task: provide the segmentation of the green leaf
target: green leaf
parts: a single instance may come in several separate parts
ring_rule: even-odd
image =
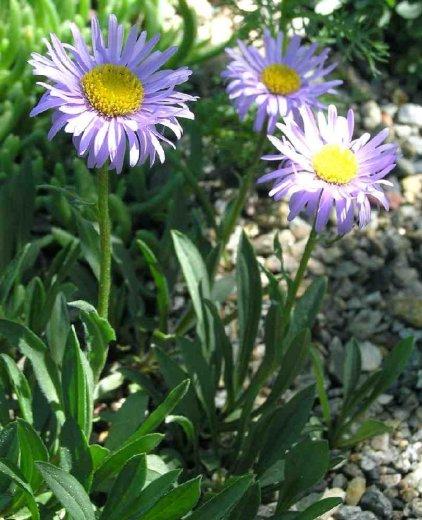
[[[38,383],[49,403],[60,403],[60,382],[57,368],[53,362],[46,346],[34,333],[24,326],[18,323],[0,318],[0,335],[4,336],[8,341],[30,360]]]
[[[327,442],[323,441],[314,441],[306,439],[293,447],[287,454],[285,460],[285,477],[280,488],[277,512],[286,510],[296,501],[297,497],[319,481],[325,474],[329,465],[329,451]]]
[[[38,462],[37,466],[43,476],[44,480],[55,496],[74,520],[95,520],[95,515],[94,510],[89,498],[81,484],[70,474],[55,466],[46,462]]]
[[[189,442],[194,445],[196,444],[196,436],[195,429],[191,421],[187,417],[178,415],[168,415],[165,420],[166,424],[176,423],[182,428]]]
[[[297,334],[297,335],[290,343],[287,350],[282,357],[280,370],[273,383],[271,392],[263,408],[266,409],[276,402],[283,393],[289,387],[303,367],[307,358],[309,352],[310,332],[307,328]]]
[[[38,435],[31,425],[27,422],[21,419],[17,419],[17,433],[19,441],[20,459],[20,469],[25,479],[29,484],[34,493],[38,490],[43,481],[42,477],[35,465],[35,461],[48,461],[48,453],[47,449]],[[9,510],[13,511],[17,511],[25,505],[27,496],[23,489],[14,494],[13,500]]]
[[[119,474],[111,489],[105,506],[100,518],[106,520],[123,520],[129,517],[134,509],[134,504],[139,496],[145,483],[146,471],[146,458],[144,453],[133,457],[127,462]]]
[[[93,375],[91,369],[87,360],[79,345],[74,326],[69,331],[66,348],[63,359],[62,384],[63,400],[66,417],[72,417],[88,439],[90,435],[92,424],[93,402]]]
[[[259,432],[259,435],[254,440],[254,445],[262,446],[257,468],[258,473],[261,474],[275,464],[278,460],[282,459],[284,454],[300,436],[303,429],[309,418],[310,412],[315,399],[315,386],[311,385],[296,393],[287,403],[280,407],[275,411],[265,429],[265,432]]]
[[[298,514],[295,518],[295,520],[310,520],[319,519],[325,513],[329,511],[342,503],[342,499],[338,497],[328,497],[330,498],[325,498],[315,503],[308,507],[303,511]]]
[[[114,413],[111,419],[111,427],[106,441],[105,446],[111,450],[115,449],[122,445],[137,429],[145,419],[145,415],[148,403],[148,395],[143,391],[138,391],[138,392],[131,394],[127,397],[118,411]]]
[[[190,384],[189,380],[185,380],[175,388],[171,390],[163,402],[153,411],[151,413],[138,429],[129,439],[129,441],[136,437],[150,433],[156,429],[174,409],[185,395],[188,389]]]
[[[20,465],[22,473],[34,491],[37,491],[42,481],[42,478],[35,465],[35,461],[48,461],[48,452],[46,447],[41,439],[30,423],[27,422],[21,419],[17,419],[17,432],[19,441],[20,455]]]
[[[11,462],[3,459],[0,463],[0,472],[8,477],[15,482],[16,485],[23,491],[25,498],[26,504],[32,515],[33,520],[39,520],[40,518],[38,507],[35,501],[32,489],[30,485],[26,480],[20,469]]]
[[[199,507],[189,518],[191,520],[222,520],[233,508],[251,485],[253,481],[253,477],[249,475],[239,477],[231,478],[227,483],[224,489],[216,495],[211,498]]]
[[[189,6],[188,2],[185,0],[178,0],[177,5],[177,12],[182,17],[183,23],[183,27],[182,38],[178,46],[177,52],[172,57],[169,61],[169,67],[175,67],[182,63],[184,63],[191,50],[193,49],[195,43],[197,32],[197,15],[195,9]]]
[[[361,354],[359,346],[356,341],[357,340],[352,339],[345,345],[345,358],[343,368],[343,391],[344,399],[347,401],[357,387],[361,373]]]
[[[80,310],[80,317],[86,328],[86,339],[88,350],[88,357],[94,376],[94,380],[98,381],[107,356],[108,348],[109,343],[116,339],[114,330],[106,319],[99,316],[97,311],[93,306],[86,302],[82,301],[75,301],[68,304]]]
[[[84,433],[73,417],[68,416],[60,433],[61,448],[67,450],[66,455],[70,462],[70,472],[84,487],[88,492],[92,481],[92,475],[94,468],[91,451]]]
[[[151,509],[158,500],[169,491],[169,490],[177,480],[182,470],[171,470],[152,481],[139,495],[139,496],[132,506],[132,515],[130,516],[130,520],[138,520],[142,514]]]
[[[218,313],[217,308],[212,301],[207,300],[205,301],[210,313],[210,319],[212,320],[213,334],[214,334],[216,350],[224,362],[224,382],[228,397],[228,403],[233,403],[235,395],[234,380],[233,378],[234,374],[234,365],[232,345],[225,331],[223,322]],[[216,374],[217,378],[221,374]],[[215,384],[219,384],[217,380]]]
[[[295,336],[302,330],[306,328],[312,329],[315,319],[323,300],[324,295],[326,291],[327,282],[325,277],[320,277],[315,279],[295,305],[288,332],[285,341],[288,346]]]
[[[279,460],[269,468],[259,477],[259,481],[261,488],[279,483],[284,479],[284,472],[285,460]]]
[[[202,294],[205,299],[210,299],[210,283],[206,266],[199,252],[194,244],[184,235],[181,232],[173,230],[172,235],[175,251],[182,269],[198,322],[199,332],[202,338],[204,338],[204,333],[203,328],[204,324],[203,307],[201,301],[200,286],[202,289]]]
[[[18,464],[19,456],[19,442],[17,432],[17,423],[13,422],[8,424],[0,430],[0,459],[4,462],[9,462],[15,466]],[[11,483],[10,478],[0,473],[0,494],[5,494]]]
[[[180,338],[177,343],[182,353],[184,361],[190,376],[197,386],[197,393],[203,404],[204,408],[209,420],[211,429],[216,433],[217,425],[217,420],[215,404],[215,398],[216,388],[214,382],[214,377],[213,368],[206,361],[203,356],[198,342],[192,342],[185,338]]]
[[[96,444],[90,444],[89,447],[93,465],[93,469],[94,471],[99,468],[99,467],[103,462],[110,454],[110,450],[100,445]]]
[[[318,350],[311,345],[310,352],[317,389],[318,396],[322,410],[322,414],[324,421],[327,426],[330,426],[331,422],[331,412],[327,392],[325,388],[324,367]]]
[[[157,304],[159,316],[160,317],[159,326],[160,330],[166,332],[167,330],[167,321],[170,304],[170,295],[166,277],[156,257],[153,252],[144,241],[138,239],[136,243],[140,250],[149,268],[157,289]]]
[[[100,272],[100,247],[98,234],[91,221],[87,220],[81,216],[80,212],[73,208],[73,212],[78,231],[83,256],[91,268],[98,281]]]
[[[12,386],[13,390],[16,395],[22,417],[29,423],[33,423],[32,404],[32,394],[27,380],[23,372],[18,367],[12,358],[6,354],[0,354],[0,363],[7,375]]]
[[[387,390],[395,382],[406,366],[412,353],[414,340],[413,337],[409,337],[402,340],[396,345],[392,351],[384,360],[380,376],[371,394],[368,399],[371,404],[376,398]]]
[[[259,507],[261,503],[261,491],[259,483],[254,483],[248,488],[242,497],[234,508],[231,512],[227,520],[254,520],[258,517],[258,513]]]
[[[181,368],[180,364],[177,362],[161,349],[156,346],[155,352],[160,368],[160,370],[166,382],[169,387],[175,387],[188,378],[188,374],[185,370]],[[190,385],[184,397],[180,402],[176,409],[180,413],[188,417],[192,421],[196,428],[199,428],[201,417],[199,409],[199,404],[193,387]]]
[[[46,334],[49,348],[52,358],[58,366],[62,366],[62,361],[66,346],[66,343],[70,326],[70,322],[68,314],[66,298],[63,293],[59,293],[56,297],[46,328]]]
[[[0,282],[0,306],[5,304],[14,285],[18,283],[21,278],[23,273],[27,267],[33,263],[38,255],[40,247],[37,242],[33,242],[25,245],[23,248],[8,265],[6,269],[1,273]]]
[[[138,520],[178,520],[191,511],[198,501],[201,493],[200,488],[201,477],[197,477],[178,486],[159,499],[150,509],[140,516],[139,515]]]
[[[352,435],[348,437],[343,437],[337,444],[338,447],[351,447],[363,441],[378,435],[385,433],[391,432],[391,428],[386,425],[382,422],[377,420],[372,419],[368,419],[361,424],[356,432]]]
[[[239,351],[238,358],[236,362],[237,378],[237,385],[241,386],[246,376],[250,361],[253,347],[255,343],[261,312],[262,298],[262,292],[260,274],[258,264],[252,247],[245,233],[242,233],[238,248],[236,273],[238,293],[238,303],[239,341]]]
[[[94,488],[98,487],[100,483],[118,473],[125,464],[132,456],[144,453],[148,453],[156,447],[162,439],[163,435],[156,433],[145,435],[132,440],[130,438],[120,449],[106,457],[94,474]]]

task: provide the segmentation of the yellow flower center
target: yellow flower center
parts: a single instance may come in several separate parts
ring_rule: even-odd
[[[287,95],[295,92],[300,89],[301,84],[300,77],[294,69],[286,65],[280,64],[273,64],[264,68],[261,75],[261,80],[271,93],[281,95]]]
[[[111,117],[122,116],[135,112],[140,106],[144,97],[144,90],[141,82],[137,76],[126,66],[113,64],[103,64],[96,66],[85,74],[81,80],[82,87],[87,98],[92,107],[105,116]]]
[[[358,168],[358,163],[354,153],[347,148],[332,144],[327,144],[322,147],[320,151],[315,154],[312,159],[312,164],[317,176],[327,182],[337,184],[346,184],[356,176]]]

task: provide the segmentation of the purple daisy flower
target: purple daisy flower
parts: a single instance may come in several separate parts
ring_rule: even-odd
[[[340,85],[342,80],[323,81],[323,77],[335,68],[336,64],[325,66],[329,51],[326,47],[319,55],[314,55],[318,44],[313,44],[309,46],[301,46],[301,38],[297,35],[293,36],[285,51],[283,51],[283,33],[279,31],[276,38],[272,38],[269,31],[264,30],[264,56],[254,46],[246,46],[242,41],[238,41],[239,49],[227,49],[227,54],[233,59],[221,75],[230,80],[227,89],[229,96],[233,101],[240,118],[244,119],[251,105],[255,103],[258,107],[253,129],[257,131],[262,129],[267,118],[268,133],[273,133],[278,119],[287,115],[293,110],[305,104],[320,107],[324,106],[317,100],[319,96],[328,92],[334,92],[333,87]]]
[[[159,39],[158,35],[147,41],[146,31],[139,34],[135,26],[131,30],[124,45],[123,39],[124,31],[114,15],[110,15],[108,23],[108,39],[106,43],[101,32],[97,18],[92,18],[92,54],[88,49],[77,27],[72,25],[74,45],[62,44],[55,34],[51,34],[51,43],[45,40],[48,51],[48,58],[34,52],[30,61],[36,75],[46,76],[52,83],[39,82],[47,91],[30,114],[34,116],[49,109],[54,110],[52,127],[47,135],[51,140],[62,127],[65,132],[73,134],[73,142],[80,155],[88,154],[88,168],[100,167],[109,159],[111,168],[121,173],[126,149],[129,148],[129,161],[131,166],[143,163],[148,157],[152,166],[157,155],[162,163],[165,157],[162,142],[175,146],[163,133],[165,127],[170,128],[178,139],[182,136],[182,129],[177,117],[193,119],[193,115],[185,103],[197,98],[176,91],[175,86],[188,80],[191,71],[185,67],[174,70],[159,70],[177,49],[173,47],[161,52],[153,49]]]
[[[299,108],[303,124],[303,129],[290,117],[285,118],[284,124],[277,125],[284,134],[282,140],[272,136],[268,137],[281,154],[263,156],[267,160],[282,161],[278,169],[261,177],[258,182],[274,181],[274,186],[268,194],[278,200],[285,196],[290,198],[289,203],[290,211],[288,219],[292,220],[303,210],[309,215],[316,215],[315,225],[316,231],[321,232],[326,225],[332,209],[336,210],[338,234],[342,235],[350,231],[356,220],[361,228],[369,223],[371,215],[370,200],[379,203],[388,211],[389,204],[381,185],[392,185],[383,178],[394,168],[397,157],[397,146],[393,143],[383,143],[390,132],[386,128],[371,139],[367,132],[359,138],[353,140],[354,122],[354,110],[349,110],[346,118],[338,115],[335,105],[329,105],[327,119],[323,112],[318,112],[317,121],[309,107]]]

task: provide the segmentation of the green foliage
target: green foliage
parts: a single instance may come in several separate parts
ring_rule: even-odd
[[[361,355],[359,346],[356,341],[352,340],[346,345],[343,368],[343,399],[341,408],[337,416],[333,419],[329,407],[328,399],[323,383],[323,371],[321,362],[317,353],[312,351],[315,375],[318,381],[318,393],[323,413],[323,420],[326,426],[328,439],[333,447],[348,448],[360,442],[388,431],[388,427],[381,422],[365,416],[366,412],[379,396],[386,391],[398,378],[406,366],[412,353],[413,347],[413,338],[409,337],[399,342],[384,360],[382,367],[366,378],[362,378],[361,367]]]
[[[314,519],[338,504],[338,499],[319,500],[303,511],[290,510],[324,475],[330,464],[330,447],[345,449],[385,430],[384,424],[362,415],[401,373],[412,350],[411,339],[401,341],[386,360],[382,370],[363,380],[359,348],[353,340],[346,348],[343,382],[343,406],[338,416],[333,416],[325,390],[323,362],[311,343],[311,332],[326,289],[326,278],[316,278],[298,299],[295,284],[283,269],[277,277],[260,266],[248,237],[242,233],[236,257],[236,274],[216,278],[217,265],[225,253],[221,243],[233,205],[219,216],[201,182],[211,175],[231,186],[243,186],[256,142],[248,120],[241,125],[223,90],[217,71],[225,43],[215,46],[199,38],[198,15],[186,0],[104,1],[0,0],[0,245],[0,516],[7,518],[52,518],[144,520],[149,519],[253,520],[257,517],[260,504],[279,496],[275,518]],[[63,41],[70,41],[69,21],[75,22],[87,37],[87,23],[93,7],[103,23],[112,11],[127,28],[136,23],[150,34],[163,33],[159,48],[180,44],[170,66],[194,65],[197,73],[192,85],[202,97],[196,106],[196,120],[185,125],[188,137],[176,152],[169,149],[165,166],[133,168],[129,174],[111,177],[110,209],[113,233],[112,262],[113,279],[109,320],[100,317],[95,307],[100,267],[95,179],[81,158],[75,158],[66,135],[58,135],[52,144],[46,140],[49,116],[30,121],[28,113],[39,94],[26,64],[31,52],[42,51],[42,37],[54,30]],[[229,43],[267,25],[289,29],[294,18],[309,17],[308,39],[334,47],[345,59],[356,60],[375,71],[386,56],[386,45],[414,48],[420,13],[408,2],[370,2],[373,16],[369,16],[368,2],[344,2],[341,8],[325,16],[315,13],[315,2],[257,2],[257,10],[247,13]],[[295,380],[312,362],[317,385],[299,388]],[[396,69],[416,75],[420,65],[402,54]],[[176,9],[175,28],[162,31],[170,5]],[[316,395],[322,406],[321,428],[316,430],[314,405]],[[175,304],[182,290],[189,293],[190,303],[179,310]],[[281,244],[275,242],[274,250],[282,262]],[[264,355],[255,360],[257,347],[264,345]],[[234,14],[239,2],[219,2],[230,4]],[[406,32],[395,29],[405,23]]]
[[[163,435],[155,431],[183,398],[190,383],[185,380],[167,396],[159,406],[145,417],[145,393],[135,432],[112,429],[115,441],[108,443],[109,449],[90,443],[94,402],[94,381],[89,362],[88,341],[83,350],[73,327],[69,327],[67,345],[62,361],[62,372],[49,355],[49,347],[25,327],[10,321],[2,320],[0,333],[9,346],[17,348],[32,362],[32,368],[21,373],[8,355],[2,354],[1,383],[16,389],[16,399],[20,406],[17,410],[11,400],[3,403],[2,417],[10,417],[2,424],[0,445],[5,451],[1,453],[0,468],[2,492],[5,499],[2,503],[2,516],[9,517],[24,514],[27,507],[35,520],[65,509],[71,518],[84,520],[97,518],[98,514],[103,518],[136,519],[160,518],[164,520],[178,520],[194,508],[200,497],[200,476],[177,484],[181,471],[169,469],[162,459],[149,455],[163,439]],[[248,487],[244,485],[235,491],[221,490],[222,511],[236,504]],[[35,405],[33,395],[40,389],[44,392],[44,427],[39,427],[40,411]],[[99,324],[97,312],[82,302],[78,302],[78,309],[87,309],[92,320]],[[100,497],[104,492],[108,498],[104,507]],[[25,419],[13,418],[15,411],[24,415]],[[134,405],[138,406],[138,401],[130,400],[132,414]],[[201,505],[201,510],[211,506],[211,502]],[[110,326],[103,320],[101,324],[103,328]],[[119,443],[116,442],[116,431],[119,431]],[[114,426],[121,419],[113,418]],[[52,493],[45,495],[48,488]],[[215,496],[218,503],[220,494]]]

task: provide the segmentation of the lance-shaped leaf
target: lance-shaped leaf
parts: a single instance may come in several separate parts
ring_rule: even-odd
[[[138,438],[129,439],[120,449],[106,457],[95,472],[94,477],[94,488],[97,488],[103,481],[119,472],[124,465],[132,456],[144,453],[148,453],[156,447],[162,439],[163,435],[156,433],[142,436],[140,433]]]
[[[110,342],[115,340],[115,332],[106,319],[99,316],[97,311],[93,306],[86,302],[82,301],[75,301],[68,304],[79,309],[81,318],[86,330],[86,340],[88,348],[88,357],[94,376],[94,380],[98,381],[100,374],[105,362]]]
[[[57,467],[47,462],[38,462],[37,466],[43,477],[46,483],[53,493],[69,514],[73,520],[95,520],[95,515],[93,507],[88,496],[83,487],[72,475]]]
[[[200,487],[201,477],[197,477],[178,486],[169,492],[157,501],[153,507],[138,517],[138,520],[178,520],[191,511],[198,501],[200,496]]]
[[[194,244],[184,235],[178,231],[172,231],[172,236],[176,254],[178,258],[192,301],[193,306],[197,318],[198,326],[198,330],[202,338],[204,338],[204,324],[203,307],[201,301],[200,286],[203,298],[210,299],[210,285],[209,278],[206,266],[199,252]]]
[[[0,473],[8,477],[23,491],[25,498],[26,503],[32,515],[33,520],[39,520],[40,518],[38,507],[35,501],[32,488],[25,478],[20,469],[11,462],[3,459],[0,463]]]
[[[32,406],[32,394],[27,380],[23,372],[18,367],[12,358],[6,354],[0,354],[0,362],[1,366],[6,373],[17,399],[22,416],[28,423],[32,424],[33,419]]]
[[[21,353],[29,359],[32,365],[38,384],[49,403],[60,403],[60,380],[57,368],[52,360],[49,352],[42,340],[26,327],[18,323],[8,320],[0,319],[0,335],[5,337],[10,344],[19,349]]]
[[[66,348],[63,359],[62,388],[63,388],[63,399],[66,417],[72,417],[88,439],[90,435],[92,424],[93,402],[93,390],[94,384],[92,370],[85,356],[80,347],[74,328],[72,327],[69,333]]]
[[[130,458],[118,475],[114,483],[108,496],[107,502],[101,515],[101,519],[108,520],[122,520],[129,517],[145,483],[146,471],[146,457],[144,453]]]
[[[262,294],[260,274],[258,264],[252,247],[245,233],[242,233],[237,254],[237,267],[236,271],[238,295],[239,347],[239,352],[236,365],[237,373],[237,383],[239,387],[245,379],[251,358],[252,349],[255,343],[261,311],[262,301]]]
[[[295,502],[300,495],[320,480],[325,474],[329,465],[329,451],[327,442],[323,441],[314,441],[306,439],[293,447],[288,453],[285,459],[285,475],[279,491],[279,499],[277,507],[277,512],[285,511]]]
[[[226,485],[224,489],[203,504],[190,516],[190,520],[221,520],[226,517],[251,485],[253,481],[253,477],[249,474],[244,476],[231,478]]]

